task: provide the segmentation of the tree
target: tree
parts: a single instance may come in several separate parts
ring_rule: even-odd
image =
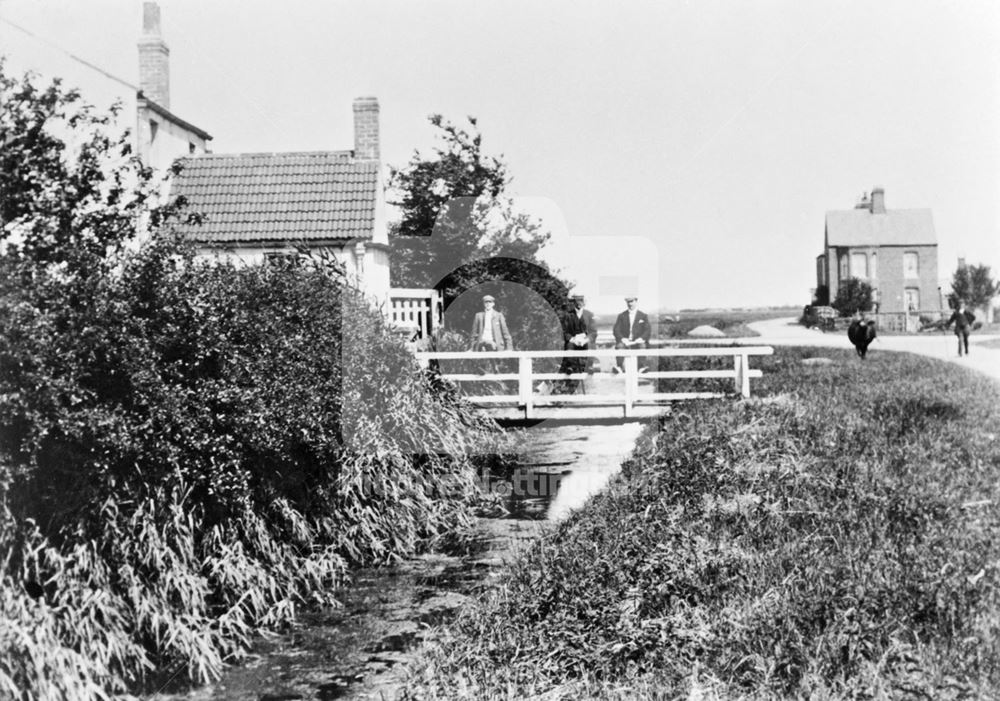
[[[959,299],[963,300],[969,307],[976,308],[985,306],[995,296],[1000,292],[1000,284],[992,279],[989,265],[970,265],[960,264],[954,273],[951,285],[952,291],[948,296],[949,304],[952,308],[957,308]]]
[[[149,210],[154,191],[150,184],[152,173],[133,156],[128,132],[113,136],[109,129],[121,107],[114,104],[106,114],[84,103],[78,91],[64,88],[58,78],[45,87],[38,87],[30,74],[19,80],[5,74],[3,60],[0,56],[0,102],[3,106],[0,130],[0,242],[9,258],[38,265],[61,264],[69,272],[84,275],[95,271],[95,264],[136,235],[136,220],[141,214],[159,221],[171,208]]]
[[[505,164],[498,158],[487,156],[481,150],[481,135],[477,132],[472,133],[444,121],[441,115],[432,115],[429,121],[443,132],[438,136],[444,143],[435,148],[433,158],[424,158],[416,151],[405,169],[390,168],[389,187],[395,198],[389,201],[401,209],[402,218],[392,235],[392,269],[393,284],[427,287],[437,282],[435,261],[443,261],[455,268],[473,258],[479,245],[480,233],[470,229],[471,205],[480,199],[493,200],[502,194],[509,181]],[[470,125],[475,129],[476,119],[469,117]]]
[[[829,287],[824,284],[820,284],[815,290],[811,304],[814,306],[826,306],[830,304],[829,295]]]
[[[559,338],[558,315],[566,301],[568,287],[538,254],[550,238],[535,219],[516,209],[505,191],[511,180],[502,158],[484,154],[476,119],[470,116],[468,130],[446,121],[439,115],[432,115],[429,121],[439,129],[439,143],[428,158],[416,151],[405,168],[389,170],[390,203],[400,207],[402,219],[390,233],[392,284],[405,287],[432,287],[442,292],[446,310],[466,291],[502,293],[496,286],[506,283],[498,306],[516,310],[512,332],[517,347],[551,347],[553,341],[539,341],[544,338]],[[467,300],[446,313],[447,325],[460,332],[466,331],[477,305]]]
[[[859,312],[866,312],[871,310],[873,306],[873,288],[866,282],[856,278],[849,278],[839,287],[835,299],[831,305],[843,316],[849,316]]]

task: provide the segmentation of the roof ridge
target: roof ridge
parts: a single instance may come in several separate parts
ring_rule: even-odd
[[[353,150],[306,151],[255,152],[237,153],[207,153],[191,157],[199,159],[208,158],[247,158],[264,157],[287,156],[327,156],[331,155],[346,156],[353,156]]]
[[[900,213],[907,212],[933,212],[933,208],[929,207],[924,207],[920,208],[887,208],[884,214]],[[867,208],[853,208],[850,209],[826,210],[826,214],[846,214],[850,213],[873,214]]]

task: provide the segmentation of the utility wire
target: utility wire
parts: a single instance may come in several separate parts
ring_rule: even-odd
[[[71,59],[92,70],[138,93],[139,87],[132,84],[118,77],[63,48],[54,42],[38,35],[0,15],[0,21],[51,48],[67,56]]]

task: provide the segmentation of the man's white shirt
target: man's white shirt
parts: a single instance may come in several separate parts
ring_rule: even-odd
[[[492,320],[494,312],[492,311],[485,311],[484,314],[483,331],[481,341],[493,343],[495,342],[492,330]]]

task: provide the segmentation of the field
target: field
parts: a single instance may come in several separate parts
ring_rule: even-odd
[[[646,430],[634,455],[610,487],[513,563],[508,578],[483,602],[440,631],[408,687],[410,698],[630,698],[1000,698],[1000,500],[1000,386],[980,376],[942,363],[903,354],[881,354],[861,364],[846,351],[823,350],[830,364],[804,364],[813,350],[781,349],[762,363],[765,373],[754,400],[686,403]]]
[[[753,309],[684,309],[677,312],[650,313],[650,319],[658,319],[658,338],[675,338],[686,337],[689,331],[699,326],[711,326],[723,332],[727,338],[750,337],[758,335],[746,325],[751,322],[775,318],[790,317],[798,318],[801,313],[801,308],[793,307],[774,307]],[[594,316],[599,329],[610,331],[616,318],[615,314]]]

